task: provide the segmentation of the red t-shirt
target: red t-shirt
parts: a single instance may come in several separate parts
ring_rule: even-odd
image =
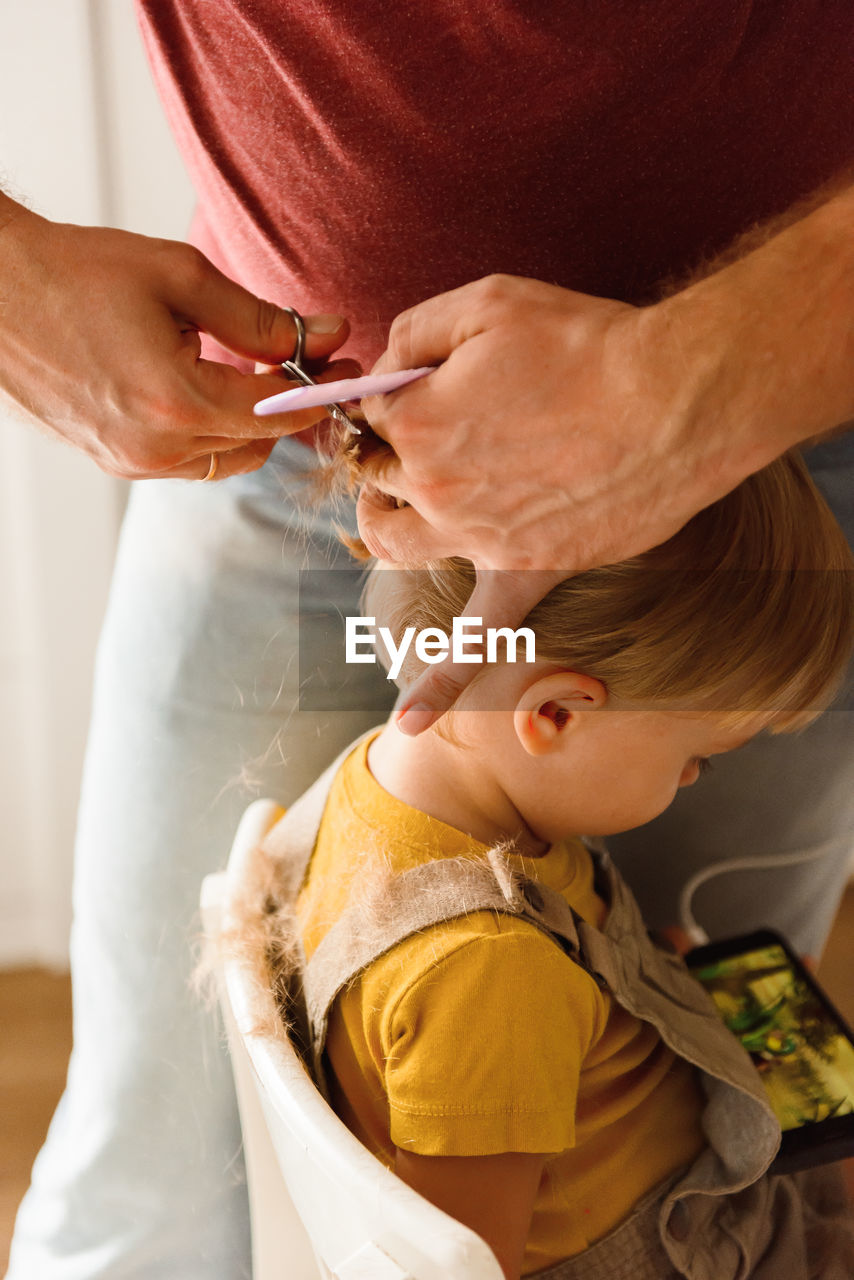
[[[382,349],[389,322],[398,311],[426,297],[497,270],[636,302],[650,299],[663,276],[684,271],[752,223],[782,210],[854,160],[854,15],[850,0],[617,0],[604,4],[572,0],[410,0],[403,6],[383,0],[138,0],[143,30],[158,85],[200,198],[193,239],[229,274],[262,296],[306,310],[344,311],[354,323],[350,349],[369,363]]]

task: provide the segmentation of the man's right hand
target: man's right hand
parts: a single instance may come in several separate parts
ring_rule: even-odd
[[[0,389],[27,416],[91,456],[105,472],[130,479],[162,477],[205,478],[213,453],[219,454],[218,479],[260,468],[281,435],[302,431],[325,416],[323,408],[257,420],[251,412],[255,402],[282,389],[282,378],[270,373],[245,374],[228,365],[201,359],[199,331],[212,335],[223,346],[254,361],[273,365],[293,355],[296,331],[291,317],[279,308],[257,298],[221,274],[201,253],[187,245],[113,230],[52,223],[0,195]],[[347,339],[348,323],[340,317],[307,317],[306,359],[325,360]],[[327,376],[353,376],[352,362],[340,362]]]

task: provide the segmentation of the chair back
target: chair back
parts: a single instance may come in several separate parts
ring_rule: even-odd
[[[231,957],[218,964],[217,978],[235,1074],[243,1131],[252,1218],[254,1280],[460,1280],[503,1280],[503,1272],[489,1247],[479,1236],[424,1199],[371,1154],[342,1123],[315,1086],[294,1046],[286,1039],[254,1034],[253,1029],[267,1022],[275,1001],[270,990],[260,990],[247,966]],[[222,920],[228,928],[230,898],[244,881],[254,851],[282,811],[271,801],[257,801],[247,810],[240,825],[226,871],[206,879],[201,900],[207,935],[214,937]]]

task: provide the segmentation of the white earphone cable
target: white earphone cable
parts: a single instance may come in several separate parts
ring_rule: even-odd
[[[716,876],[736,871],[771,870],[810,862],[819,859],[829,852],[835,841],[828,841],[813,849],[770,857],[755,856],[724,860],[710,865],[697,872],[685,883],[680,894],[678,912],[680,925],[696,945],[704,945],[711,940],[695,919],[691,909],[693,897],[698,888]]]

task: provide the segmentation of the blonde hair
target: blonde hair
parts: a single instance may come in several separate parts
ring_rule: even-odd
[[[523,622],[535,632],[537,658],[600,679],[613,697],[628,703],[678,709],[721,712],[736,721],[769,712],[777,730],[798,728],[812,720],[830,701],[841,680],[854,643],[854,560],[841,529],[815,486],[800,455],[792,451],[744,480],[737,488],[696,515],[666,543],[628,560],[568,577],[546,596]],[[463,615],[475,579],[472,563],[456,558],[420,568],[371,573],[364,608],[398,640],[406,627],[451,629],[453,617]],[[367,476],[381,485],[382,451],[362,465],[352,447],[343,468],[349,481]],[[401,670],[402,683],[410,683],[422,667],[411,655]],[[349,541],[356,554],[367,554],[362,545]]]

